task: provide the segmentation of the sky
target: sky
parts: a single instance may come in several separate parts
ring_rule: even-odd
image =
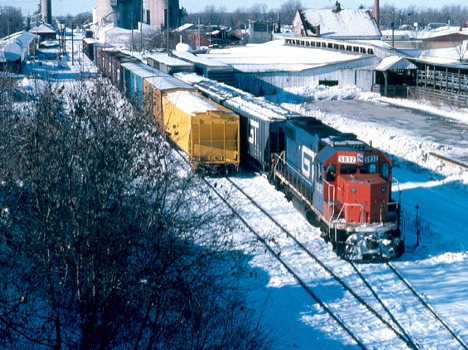
[[[267,10],[279,9],[283,3],[287,3],[287,0],[262,0],[256,1],[246,0],[228,1],[222,4],[212,0],[179,0],[180,7],[186,8],[189,13],[200,12],[204,10],[206,6],[215,6],[215,8],[224,7],[230,12],[239,8],[249,8],[255,4],[267,4]],[[60,16],[69,14],[74,15],[85,12],[91,12],[93,7],[97,6],[98,0],[82,0],[78,1],[68,0],[52,0],[52,16]],[[386,1],[380,0],[380,6],[393,5],[399,8],[406,8],[413,4],[417,7],[432,7],[437,8],[446,5],[456,4],[457,5],[466,5],[462,0],[443,2],[439,0],[427,0],[423,2],[415,0],[398,0]],[[20,7],[25,15],[31,14],[38,9],[40,0],[0,0],[0,7],[9,6]],[[304,7],[309,8],[321,8],[334,6],[335,0],[300,0]],[[341,0],[342,8],[356,8],[361,4],[368,8],[373,7],[374,0],[363,0],[359,1]]]

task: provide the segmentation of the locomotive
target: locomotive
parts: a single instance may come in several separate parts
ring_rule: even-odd
[[[384,153],[357,139],[355,135],[342,133],[313,118],[305,117],[289,119],[285,125],[285,150],[274,155],[269,178],[276,188],[283,191],[289,200],[295,199],[310,222],[317,221],[321,224],[323,237],[332,243],[337,255],[349,260],[372,261],[400,257],[404,251],[404,245],[399,228],[400,205],[392,199],[392,162]]]
[[[244,162],[251,160],[266,173],[269,181],[300,209],[310,223],[321,226],[323,239],[332,243],[335,252],[342,258],[357,261],[375,261],[395,258],[404,254],[404,243],[400,231],[400,204],[392,198],[392,160],[382,152],[360,140],[353,134],[343,133],[312,117],[305,117],[231,86],[189,73],[166,74],[133,58],[117,54],[111,50],[96,50],[94,56],[98,66],[126,95],[163,123],[171,137],[199,167],[220,168],[239,167],[241,154]],[[187,111],[188,105],[193,105],[196,99],[197,110]],[[202,132],[199,126],[210,127]]]

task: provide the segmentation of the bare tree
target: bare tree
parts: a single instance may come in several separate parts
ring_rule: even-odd
[[[284,24],[288,24],[288,25],[292,24],[294,19],[297,12],[298,11],[303,10],[303,6],[300,0],[288,0],[287,2],[283,3],[283,4],[280,9],[280,11],[282,18],[282,23]]]
[[[20,8],[16,8],[12,6],[2,6],[0,9],[0,38],[21,31],[23,28],[23,21]]]
[[[229,251],[230,213],[225,213],[189,170],[185,172],[150,117],[137,112],[104,81],[78,84],[71,90],[59,85],[48,84],[28,105],[29,114],[18,118],[21,152],[11,154],[19,164],[9,176],[4,176],[0,188],[1,207],[0,224],[0,346],[9,349],[116,349],[267,349],[265,337],[242,295],[235,278],[247,268],[246,260]]]

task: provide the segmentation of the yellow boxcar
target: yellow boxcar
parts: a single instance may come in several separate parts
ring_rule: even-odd
[[[206,98],[194,91],[181,90],[163,93],[163,120],[166,130],[174,141],[183,151],[187,153],[194,168],[207,170],[214,173],[233,168],[238,169],[240,162],[240,119],[238,115],[226,108]]]

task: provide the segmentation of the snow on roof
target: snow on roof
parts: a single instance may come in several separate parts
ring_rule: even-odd
[[[262,120],[271,121],[277,121],[286,120],[290,118],[299,116],[299,114],[292,112],[277,105],[268,101],[255,98],[247,95],[233,97],[226,102],[226,106],[236,111],[242,110],[243,112],[256,117]]]
[[[381,35],[380,31],[372,15],[371,11],[367,10],[353,9],[345,9],[338,12],[334,12],[330,9],[308,9],[302,11],[303,19],[312,26],[320,25],[320,35],[324,37],[356,38],[363,37],[367,38],[380,37]]]
[[[216,111],[220,108],[209,100],[203,98],[197,93],[189,91],[177,91],[175,92],[169,93],[165,96],[170,102],[178,107],[188,114],[205,113],[209,111]]]
[[[275,71],[290,72],[297,72],[339,62],[343,62],[360,59],[363,55],[355,52],[343,52],[317,48],[310,48],[290,46],[284,45],[284,39],[271,41],[263,44],[251,44],[243,46],[221,49],[212,49],[209,53],[197,56],[208,60],[211,59],[231,65],[236,69],[243,72],[271,72]]]
[[[175,57],[171,57],[166,53],[156,53],[158,54],[153,54],[147,57],[153,59],[156,61],[168,66],[193,66],[191,63]]]
[[[419,59],[426,61],[430,63],[449,64],[454,64],[456,65],[463,64],[463,61],[468,59],[468,52],[462,48],[464,47],[459,45],[460,46],[455,47],[439,49],[430,49],[421,51],[420,56],[419,54]]]
[[[195,25],[191,23],[187,23],[173,30],[175,31],[172,32],[181,32],[194,26]]]
[[[160,91],[166,91],[176,89],[197,90],[193,86],[181,80],[169,75],[165,74],[164,75],[158,76],[150,77],[146,79],[147,82],[155,87]]]
[[[104,29],[104,30],[107,35],[127,35],[132,33],[132,31],[132,30],[119,27],[111,27]],[[135,29],[133,32],[136,32]]]
[[[237,70],[244,73],[267,73],[271,72],[272,73],[277,72],[275,73],[284,72],[302,72],[310,69],[326,65],[324,64],[290,64],[276,63],[274,64],[234,64],[233,67]]]
[[[133,62],[127,62],[121,63],[121,67],[125,68],[132,72],[134,74],[143,77],[157,76],[166,74],[162,72],[144,64],[145,63],[139,62],[135,62],[131,61]]]
[[[396,70],[417,69],[417,67],[412,63],[406,59],[402,57],[398,56],[388,56],[390,57],[385,57],[381,62],[375,69],[375,70],[379,71]]]
[[[186,60],[190,62],[197,63],[208,66],[211,68],[220,67],[218,68],[223,68],[225,69],[229,67],[229,65],[225,63],[218,61],[214,59],[209,59],[202,55],[197,56],[192,53],[183,51],[173,51],[173,54],[178,57],[182,59]]]
[[[44,23],[31,29],[30,30],[31,33],[38,34],[56,34],[56,30],[49,25],[50,24],[44,24]]]

